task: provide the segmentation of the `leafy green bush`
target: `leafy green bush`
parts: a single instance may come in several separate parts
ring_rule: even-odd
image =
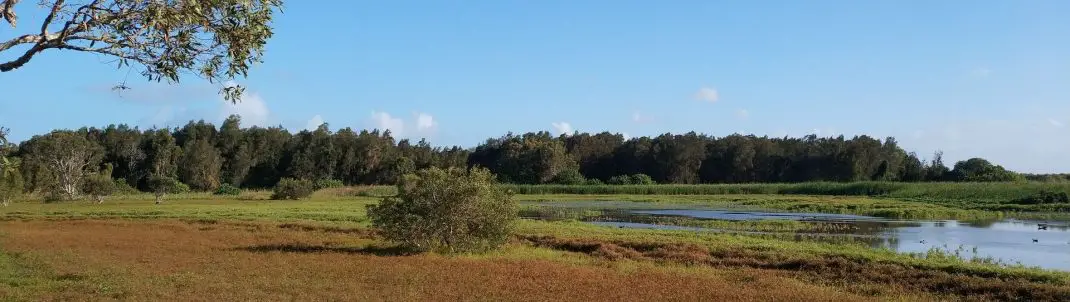
[[[1047,204],[1070,203],[1070,196],[1065,192],[1057,192],[1044,190],[1022,198],[1010,202],[1014,204],[1028,205]]]
[[[297,200],[311,196],[315,189],[315,184],[309,180],[299,180],[291,178],[283,178],[274,188],[271,198],[277,200]]]
[[[607,182],[607,184],[614,185],[626,185],[631,184],[632,180],[630,176],[626,175],[617,175],[619,176],[614,176],[610,178]]]
[[[189,192],[190,190],[189,186],[171,177],[162,176],[156,175],[158,176],[152,176],[148,179],[147,184],[150,190],[155,196],[155,203],[158,204],[162,203],[164,194],[179,194]]]
[[[346,185],[340,180],[330,179],[322,179],[315,182],[315,188],[316,190],[332,188],[338,188]]]
[[[103,203],[105,197],[109,196],[115,193],[116,189],[115,181],[108,176],[99,174],[94,174],[86,177],[83,182],[82,187],[82,191],[96,200],[97,203]]]
[[[115,179],[114,181],[116,190],[116,194],[125,195],[136,194],[140,193],[140,191],[127,183],[125,179]]]
[[[604,185],[604,183],[602,180],[595,178],[587,179],[587,180],[584,185],[593,186]]]
[[[447,169],[429,168],[402,177],[398,184],[398,196],[385,198],[377,205],[368,205],[368,215],[374,225],[386,239],[397,242],[408,248],[446,252],[475,252],[491,250],[504,244],[509,237],[517,217],[517,204],[508,192],[498,185],[493,174],[481,167],[468,171],[456,168]]]
[[[650,185],[655,184],[655,183],[651,177],[645,174],[634,174],[629,177],[630,179],[630,184],[639,185]]]
[[[230,184],[225,183],[220,186],[214,193],[214,195],[230,195],[235,196],[240,195],[242,191],[241,189]]]
[[[566,185],[583,185],[586,181],[585,177],[578,170],[574,169],[567,169],[557,173],[553,178],[552,183]]]

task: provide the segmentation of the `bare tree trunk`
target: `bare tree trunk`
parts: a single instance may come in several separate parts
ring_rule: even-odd
[[[155,204],[157,204],[157,205],[162,203],[162,195],[156,195],[155,198]]]

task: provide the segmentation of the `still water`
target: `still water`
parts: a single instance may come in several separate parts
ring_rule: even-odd
[[[705,228],[643,223],[643,219],[632,219],[644,216],[669,216],[716,220],[760,220],[775,219],[850,224],[854,226],[850,231],[838,233],[796,234],[797,238],[815,239],[815,237],[850,237],[875,247],[882,247],[901,252],[923,253],[933,248],[961,251],[960,255],[966,258],[978,257],[999,259],[1002,263],[1015,264],[1070,271],[1070,227],[1064,222],[1052,222],[1009,219],[990,221],[970,222],[949,220],[925,221],[897,220],[855,215],[813,213],[791,213],[710,209],[692,206],[637,205],[633,203],[610,203],[592,204],[588,203],[581,208],[600,208],[616,214],[594,218],[583,219],[595,224],[617,227],[770,234],[766,232],[730,231]]]

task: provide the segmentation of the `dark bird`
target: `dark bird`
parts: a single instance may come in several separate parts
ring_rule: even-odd
[[[920,243],[925,244],[926,242],[926,240],[921,240]]]
[[[1044,224],[1038,224],[1038,230],[1046,230],[1048,229],[1048,225]]]
[[[1033,243],[1038,243],[1039,242],[1038,239],[1034,238],[1032,239]]]

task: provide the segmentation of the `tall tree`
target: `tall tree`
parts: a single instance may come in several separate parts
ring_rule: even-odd
[[[126,125],[109,125],[103,132],[99,139],[99,143],[104,147],[105,152],[103,161],[111,165],[113,168],[109,177],[124,180],[127,184],[136,185],[139,180],[145,177],[140,169],[140,165],[146,156],[140,147],[141,143],[141,132],[136,128],[131,128]]]
[[[250,152],[251,151],[244,139],[244,132],[241,128],[241,118],[237,115],[231,115],[222,124],[219,131],[216,136],[216,147],[222,157],[222,181],[234,185],[239,186],[245,183],[245,179],[253,163]]]
[[[42,185],[51,198],[73,200],[78,196],[85,175],[96,170],[103,154],[103,148],[86,138],[84,134],[73,131],[54,131],[46,135],[32,137],[28,145],[32,147],[25,160],[41,168]]]
[[[177,166],[178,160],[181,155],[181,150],[176,144],[174,138],[167,129],[155,129],[148,130],[143,134],[141,142],[141,149],[144,155],[143,163],[139,166],[143,169],[141,181],[142,183],[150,176],[158,176],[173,177],[177,176]]]
[[[20,170],[20,161],[16,158],[8,158],[7,155],[10,151],[11,147],[8,142],[6,137],[8,129],[0,127],[0,205],[7,206],[10,202],[21,194],[24,188],[23,179]]]
[[[246,74],[252,65],[261,61],[263,48],[273,33],[271,27],[274,13],[280,9],[282,0],[142,1],[106,0],[81,1],[43,0],[37,4],[44,10],[39,15],[44,19],[27,27],[23,34],[0,41],[0,55],[12,55],[8,60],[0,60],[0,72],[9,72],[24,66],[39,54],[47,50],[69,50],[107,56],[116,59],[119,67],[128,66],[132,63],[140,65],[142,75],[151,81],[179,82],[182,75],[193,75],[220,83]],[[35,6],[19,5],[20,0],[0,0],[0,19],[15,28],[20,24],[17,12]],[[229,100],[237,100],[243,90],[240,86],[223,88],[224,97]]]
[[[180,181],[189,185],[192,189],[202,191],[209,191],[218,188],[220,184],[220,171],[222,164],[222,160],[218,152],[207,139],[199,138],[188,142],[183,150],[182,155],[179,161],[178,171]]]

